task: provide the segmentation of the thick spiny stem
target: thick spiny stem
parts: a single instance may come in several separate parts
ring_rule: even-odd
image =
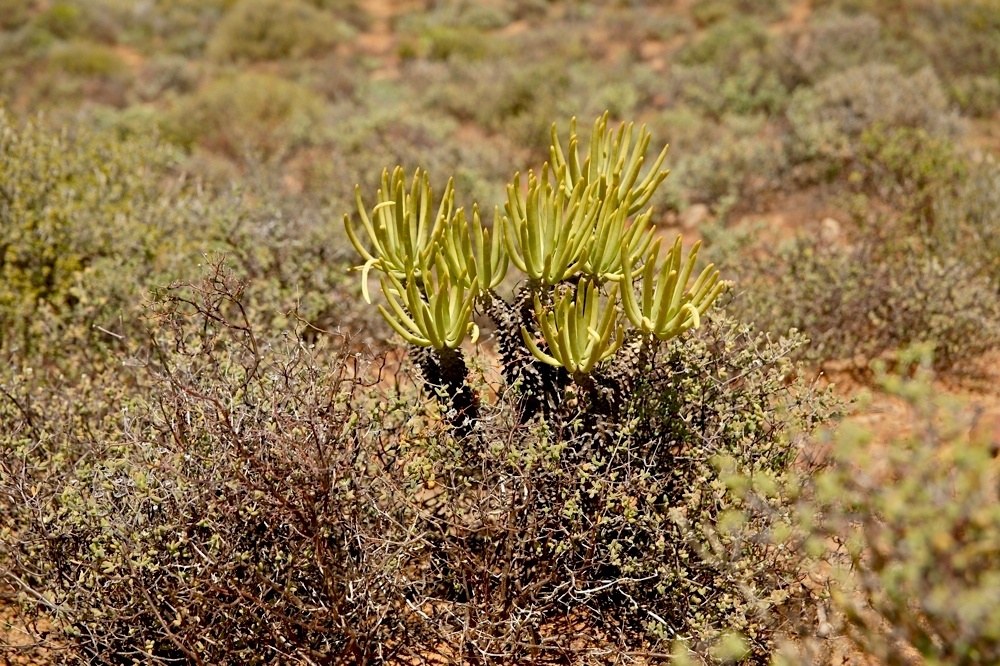
[[[652,337],[634,329],[626,333],[626,340],[613,359],[605,367],[599,368],[593,374],[594,383],[601,389],[599,400],[595,406],[603,404],[607,416],[616,419],[620,413],[625,401],[633,394],[641,379],[648,371],[654,346]]]
[[[501,298],[494,296],[486,303],[485,312],[495,324],[498,348],[501,358],[503,375],[508,387],[516,387],[519,395],[520,422],[526,422],[539,412],[550,413],[555,411],[561,401],[563,391],[570,381],[565,369],[552,367],[538,362],[524,344],[520,328],[534,329],[533,291],[527,287],[521,287],[514,305],[509,304]]]
[[[467,381],[468,370],[461,349],[436,349],[425,347],[411,346],[410,351],[422,374],[426,388],[439,399],[446,410],[446,417],[459,435],[467,435],[471,433],[478,417],[479,399]]]

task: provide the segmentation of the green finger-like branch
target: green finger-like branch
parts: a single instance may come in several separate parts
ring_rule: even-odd
[[[617,131],[608,127],[609,113],[606,112],[595,122],[587,153],[581,163],[579,152],[579,138],[576,131],[576,118],[571,120],[568,150],[564,152],[554,124],[552,128],[552,145],[550,149],[550,159],[554,169],[566,166],[573,184],[582,177],[588,185],[603,180],[605,189],[616,189],[618,200],[627,202],[629,215],[634,215],[645,207],[655,191],[667,176],[670,171],[662,169],[668,150],[666,145],[653,162],[644,178],[639,180],[651,139],[651,135],[644,125],[636,129],[633,123],[620,125]]]
[[[507,186],[508,199],[505,205],[506,215],[503,219],[505,245],[511,262],[531,279],[550,286],[569,279],[580,271],[587,258],[587,245],[591,238],[600,208],[595,201],[596,184],[589,187],[580,179],[574,187],[569,187],[567,167],[553,170],[546,163],[539,178],[529,171],[527,193],[521,191],[519,174],[515,174],[514,181]]]
[[[509,264],[509,257],[504,242],[503,232],[504,228],[499,213],[499,207],[495,209],[494,223],[492,238],[489,229],[484,229],[480,219],[478,207],[474,205],[470,222],[463,209],[458,209],[450,222],[444,226],[437,243],[452,275],[473,292],[476,296],[490,291],[500,284],[507,272]]]
[[[454,184],[450,179],[434,214],[434,196],[427,173],[416,170],[408,190],[405,173],[398,166],[390,175],[387,170],[383,172],[376,205],[369,212],[363,200],[359,185],[355,190],[355,201],[361,222],[371,249],[364,244],[346,214],[344,219],[345,227],[349,240],[365,261],[365,274],[373,267],[402,280],[411,273],[419,275],[430,267],[436,253],[435,241],[445,227],[450,224],[454,213]],[[367,301],[367,287],[363,291]]]
[[[606,299],[601,298],[597,285],[588,280],[582,280],[575,289],[556,296],[551,308],[545,308],[536,294],[535,301],[535,313],[540,332],[550,353],[543,352],[533,337],[526,329],[522,328],[522,336],[527,347],[538,360],[550,365],[563,367],[571,373],[589,374],[597,364],[614,355],[624,342],[624,329],[618,321],[618,311],[615,302],[618,285],[614,286]]]
[[[627,249],[633,264],[639,264],[652,243],[653,231],[651,224],[652,212],[648,211],[629,221],[645,207],[669,171],[661,170],[666,155],[666,148],[658,155],[645,177],[640,180],[651,138],[644,125],[637,130],[634,124],[621,124],[616,131],[608,126],[609,113],[605,113],[595,122],[586,155],[581,159],[575,118],[571,121],[568,147],[564,152],[555,125],[552,129],[551,162],[556,173],[566,172],[567,178],[562,183],[565,188],[576,187],[581,179],[591,196],[586,205],[599,210],[594,231],[585,248],[587,258],[580,271],[598,282],[619,281],[623,275],[621,259],[623,249]]]
[[[478,329],[472,320],[472,310],[475,294],[460,280],[455,279],[450,273],[446,260],[438,255],[431,269],[426,270],[418,277],[412,270],[406,277],[405,284],[390,271],[381,277],[382,289],[389,307],[378,305],[378,310],[394,330],[410,343],[422,347],[447,348],[454,349],[461,345],[466,336],[472,334],[474,341],[478,336]]]
[[[662,264],[658,264],[662,239],[655,240],[646,255],[643,269],[639,272],[633,272],[633,262],[628,252],[622,252],[623,273],[626,277],[622,281],[622,299],[626,315],[632,324],[646,334],[650,334],[661,340],[667,340],[700,325],[701,318],[727,286],[720,278],[719,271],[711,264],[704,269],[689,290],[687,286],[697,258],[700,242],[696,243],[686,258],[682,260],[681,238],[679,237],[667,252]],[[642,283],[640,297],[636,298],[633,278],[641,274]]]

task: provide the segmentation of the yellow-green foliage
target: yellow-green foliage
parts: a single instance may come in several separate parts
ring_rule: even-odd
[[[988,428],[970,432],[974,414],[958,401],[943,398],[931,382],[929,349],[910,350],[904,360],[918,363],[913,379],[882,374],[878,377],[883,390],[910,403],[913,433],[881,446],[872,442],[872,434],[860,425],[848,423],[842,428],[833,456],[833,467],[816,478],[816,499],[807,512],[818,546],[828,537],[840,542],[847,561],[836,573],[832,599],[846,621],[847,633],[864,652],[877,656],[882,663],[905,663],[915,651],[934,664],[992,664],[1000,662],[1000,471],[992,432]]]
[[[581,159],[575,118],[571,123],[568,145],[564,149],[553,126],[550,150],[552,165],[544,164],[540,178],[529,172],[527,192],[522,192],[518,173],[507,187],[506,215],[489,244],[489,234],[483,231],[475,207],[471,229],[462,210],[454,211],[453,181],[449,181],[436,212],[428,176],[417,171],[408,191],[402,169],[383,173],[378,199],[370,217],[357,187],[356,206],[373,249],[369,251],[361,242],[347,215],[344,228],[364,262],[361,287],[367,301],[367,272],[374,267],[386,274],[381,283],[395,317],[380,304],[379,313],[409,342],[421,347],[456,348],[464,337],[474,300],[493,301],[492,289],[502,281],[509,261],[525,275],[533,292],[537,328],[551,354],[539,347],[533,337],[536,326],[507,324],[535,358],[548,365],[564,368],[574,375],[585,375],[614,355],[624,342],[624,327],[619,324],[618,284],[607,293],[607,302],[600,308],[600,293],[605,282],[624,282],[628,315],[638,329],[662,342],[698,325],[701,317],[724,290],[717,271],[708,266],[688,291],[697,250],[681,265],[680,237],[660,266],[658,241],[652,250],[651,211],[641,213],[668,172],[661,169],[667,150],[663,149],[640,179],[651,137],[646,128],[622,123],[617,130],[608,127],[608,113],[596,120],[588,149]],[[644,274],[640,307],[632,292],[632,278]],[[576,297],[559,292],[576,280]]]
[[[163,0],[155,3],[144,12],[132,12],[134,22],[132,28],[136,35],[136,47],[148,53],[176,53],[188,56],[201,56],[217,24],[227,10],[234,5],[236,0]]]
[[[712,26],[702,35],[695,38],[677,53],[670,84],[678,98],[690,105],[716,116],[726,113],[777,112],[784,108],[790,85],[794,78],[792,69],[781,49],[781,45],[762,23],[752,18],[736,15]]]
[[[288,149],[316,138],[317,130],[326,112],[325,102],[317,93],[299,84],[266,74],[247,73],[216,80],[204,88],[178,102],[167,136],[184,145],[197,144],[233,157],[257,153],[266,158],[273,157]]]
[[[985,275],[1000,294],[1000,167],[995,160],[988,160],[973,169],[959,188],[950,195],[935,198],[933,216],[935,223],[933,230],[938,242],[959,249],[963,257],[982,268]]]
[[[109,78],[123,75],[128,72],[127,66],[111,47],[82,40],[73,40],[52,46],[49,56],[50,63],[59,69],[75,76]]]
[[[958,118],[949,110],[949,102],[936,74],[928,67],[909,76],[893,65],[877,63],[863,65],[832,74],[813,88],[803,88],[797,91],[790,102],[788,114],[792,129],[792,150],[799,159],[814,158],[837,161],[853,157],[858,137],[874,126],[923,129],[934,136],[947,137],[955,135],[959,128]]]
[[[643,270],[633,273],[632,262],[624,258],[623,301],[626,315],[634,326],[645,334],[654,336],[660,340],[667,340],[700,325],[700,319],[727,286],[719,280],[719,274],[712,263],[705,267],[691,288],[687,288],[688,282],[694,268],[700,243],[696,243],[685,261],[681,259],[681,238],[679,237],[668,251],[663,263],[658,262],[662,239],[657,239],[645,257]],[[641,295],[636,299],[633,283],[633,276],[642,276]]]
[[[0,29],[5,30],[13,30],[19,28],[28,22],[31,17],[31,9],[30,4],[24,0],[0,0]]]
[[[708,25],[731,17],[735,15],[752,15],[767,20],[777,20],[787,15],[787,2],[783,0],[698,0],[691,7],[691,15],[700,25]]]
[[[240,0],[219,23],[208,47],[208,54],[218,61],[259,61],[310,56],[330,49],[349,35],[349,30],[329,13],[318,9],[302,0]]]
[[[60,39],[69,39],[78,35],[83,30],[85,23],[84,11],[77,4],[70,2],[56,2],[37,17],[35,23],[37,28],[43,30]]]
[[[597,286],[589,280],[581,280],[575,289],[556,295],[551,309],[544,308],[536,295],[534,305],[539,329],[551,355],[542,351],[526,329],[522,328],[523,340],[534,356],[548,365],[564,368],[572,374],[588,374],[601,362],[613,356],[624,343],[624,328],[618,321],[616,302],[618,286],[614,286],[606,299],[602,303]]]
[[[21,345],[31,349],[34,332],[58,330],[73,321],[113,328],[122,308],[130,309],[141,291],[139,276],[150,280],[170,262],[183,239],[180,223],[185,214],[173,211],[178,202],[159,193],[153,174],[163,172],[171,163],[171,153],[146,140],[122,142],[108,136],[82,131],[49,132],[36,122],[16,123],[0,112],[0,346]]]
[[[321,222],[317,209],[299,203],[292,207],[275,194],[275,183],[251,183],[245,194],[208,190],[176,173],[178,152],[138,134],[123,140],[121,132],[99,132],[77,128],[53,131],[39,121],[17,122],[0,113],[0,354],[14,353],[20,364],[43,357],[50,364],[66,363],[74,372],[83,370],[78,354],[98,356],[142,331],[139,315],[144,294],[191,273],[208,253],[225,252],[236,267],[253,281],[249,288],[269,318],[293,310],[322,327],[358,320],[352,309],[356,294],[346,297],[340,234]]]

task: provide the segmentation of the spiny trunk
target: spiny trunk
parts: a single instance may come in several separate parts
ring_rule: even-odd
[[[531,333],[535,328],[532,290],[522,287],[513,306],[497,296],[491,298],[484,311],[495,324],[498,347],[502,362],[502,370],[507,386],[515,390],[517,394],[520,420],[523,424],[540,412],[550,414],[555,412],[561,402],[564,389],[569,384],[569,374],[563,369],[550,366],[537,361],[524,343],[521,331],[523,326]]]
[[[452,424],[458,434],[465,435],[471,433],[478,416],[478,397],[466,380],[468,372],[461,349],[437,349],[415,346],[410,348],[414,359],[421,371],[426,389],[437,397],[446,410],[445,418]]]
[[[593,407],[612,420],[617,420],[625,403],[634,392],[649,365],[653,346],[650,337],[633,330],[628,333],[627,339],[614,358],[607,366],[597,369],[593,375],[589,391]]]

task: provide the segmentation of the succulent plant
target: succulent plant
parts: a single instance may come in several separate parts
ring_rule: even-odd
[[[583,273],[601,282],[621,280],[621,249],[626,247],[634,264],[645,254],[652,241],[651,211],[646,211],[629,224],[628,219],[646,206],[654,192],[670,171],[660,170],[668,149],[663,149],[642,181],[638,181],[652,135],[642,126],[636,135],[634,124],[621,124],[617,131],[609,129],[607,112],[595,122],[587,154],[581,163],[575,117],[570,124],[570,135],[567,150],[563,151],[555,125],[552,129],[551,162],[555,170],[565,169],[564,187],[582,180],[588,188],[593,186],[593,205],[599,209],[595,230],[586,247],[586,259],[581,269]]]
[[[586,256],[581,268],[581,272],[599,281],[617,281],[622,279],[622,254],[626,253],[634,260],[644,255],[652,242],[654,229],[651,225],[652,212],[648,211],[638,216],[631,224],[627,223],[629,205],[626,200],[620,200],[616,189],[611,188],[606,199],[600,202],[600,211],[593,235],[586,247]]]
[[[616,132],[608,128],[609,113],[605,112],[595,123],[587,155],[581,163],[579,153],[579,140],[576,130],[576,118],[571,119],[568,149],[564,154],[559,140],[556,125],[552,126],[552,143],[550,149],[550,159],[554,169],[568,168],[569,182],[575,185],[581,177],[588,185],[604,182],[600,195],[603,201],[607,197],[606,188],[617,189],[617,200],[628,202],[628,216],[637,213],[647,204],[655,191],[670,172],[661,169],[669,147],[664,147],[642,181],[637,181],[652,137],[644,125],[640,127],[634,144],[635,127],[633,123],[622,123]]]
[[[557,414],[571,381],[585,388],[588,404],[604,417],[616,419],[619,395],[635,382],[656,344],[699,326],[701,318],[726,286],[710,265],[688,289],[699,245],[684,259],[679,237],[660,262],[662,239],[655,239],[651,210],[642,211],[669,171],[661,169],[667,151],[664,147],[641,180],[651,136],[645,127],[622,124],[615,130],[608,127],[608,113],[595,122],[587,153],[581,160],[575,118],[570,124],[570,139],[564,151],[553,126],[550,159],[537,174],[529,171],[524,191],[519,173],[508,184],[503,216],[497,206],[492,229],[484,228],[478,208],[457,209],[451,180],[436,205],[427,174],[417,171],[408,189],[402,169],[383,173],[378,200],[369,217],[359,192],[356,204],[373,249],[363,246],[346,216],[344,227],[363,259],[363,294],[368,301],[366,278],[372,268],[382,271],[381,284],[387,302],[377,308],[393,329],[419,350],[413,350],[427,386],[448,405],[450,418],[462,434],[472,432],[479,397],[468,384],[461,345],[467,336],[479,337],[472,315],[477,304],[494,323],[506,381],[522,396],[522,423],[537,413]],[[494,293],[512,264],[529,279],[518,288],[513,304]],[[622,310],[634,329],[627,330]],[[617,355],[614,363],[597,366]]]
[[[454,206],[453,180],[448,181],[435,216],[431,217],[434,198],[427,173],[416,169],[408,194],[406,187],[406,177],[401,167],[397,167],[390,176],[387,169],[382,172],[382,185],[377,194],[378,202],[372,210],[370,219],[361,196],[360,186],[356,187],[355,198],[361,221],[374,247],[374,252],[370,252],[360,241],[347,214],[344,218],[345,229],[352,244],[365,261],[362,270],[362,292],[366,302],[371,302],[367,286],[367,277],[371,268],[375,267],[399,280],[407,279],[412,274],[419,276],[432,264],[436,254],[436,240],[444,226],[452,221]]]
[[[575,290],[569,290],[556,296],[552,308],[546,309],[536,294],[534,305],[540,331],[551,354],[542,351],[528,330],[522,327],[523,340],[535,358],[549,365],[566,368],[571,374],[589,374],[598,363],[614,355],[624,342],[624,329],[618,322],[618,310],[614,302],[619,286],[615,285],[602,305],[598,286],[588,280],[581,280]]]
[[[507,214],[504,218],[505,242],[510,258],[516,267],[533,280],[547,286],[553,286],[578,274],[586,259],[586,248],[592,236],[600,208],[593,203],[597,184],[589,186],[580,178],[572,189],[566,184],[567,171],[565,166],[553,171],[546,163],[539,178],[529,171],[527,195],[521,193],[519,173],[507,187],[508,200],[505,206]]]
[[[441,251],[440,255],[447,264],[451,275],[453,275],[477,296],[491,292],[505,278],[509,265],[509,257],[504,246],[502,223],[494,225],[492,238],[489,230],[482,227],[477,205],[472,208],[471,225],[462,208],[457,210],[453,219],[444,226],[437,241]],[[493,218],[497,221],[501,220],[498,207]]]
[[[631,323],[644,333],[651,334],[661,341],[670,339],[691,328],[697,328],[700,324],[700,318],[725,288],[726,284],[719,279],[719,273],[712,264],[707,266],[690,289],[686,288],[695,264],[701,241],[695,244],[686,260],[682,260],[681,236],[678,236],[674,244],[667,252],[662,264],[658,264],[662,239],[657,239],[648,251],[641,274],[642,280],[641,298],[637,301],[633,284],[632,262],[627,251],[622,252],[623,273],[627,276],[623,281],[622,298],[626,315]]]
[[[439,253],[433,269],[426,270],[418,277],[412,270],[406,277],[405,285],[391,272],[382,276],[381,283],[384,294],[392,312],[380,303],[377,307],[381,315],[405,340],[419,347],[433,347],[437,349],[456,349],[469,333],[474,341],[478,338],[478,328],[472,320],[471,315],[475,293],[467,287],[461,278],[456,279],[449,272],[446,263]]]

